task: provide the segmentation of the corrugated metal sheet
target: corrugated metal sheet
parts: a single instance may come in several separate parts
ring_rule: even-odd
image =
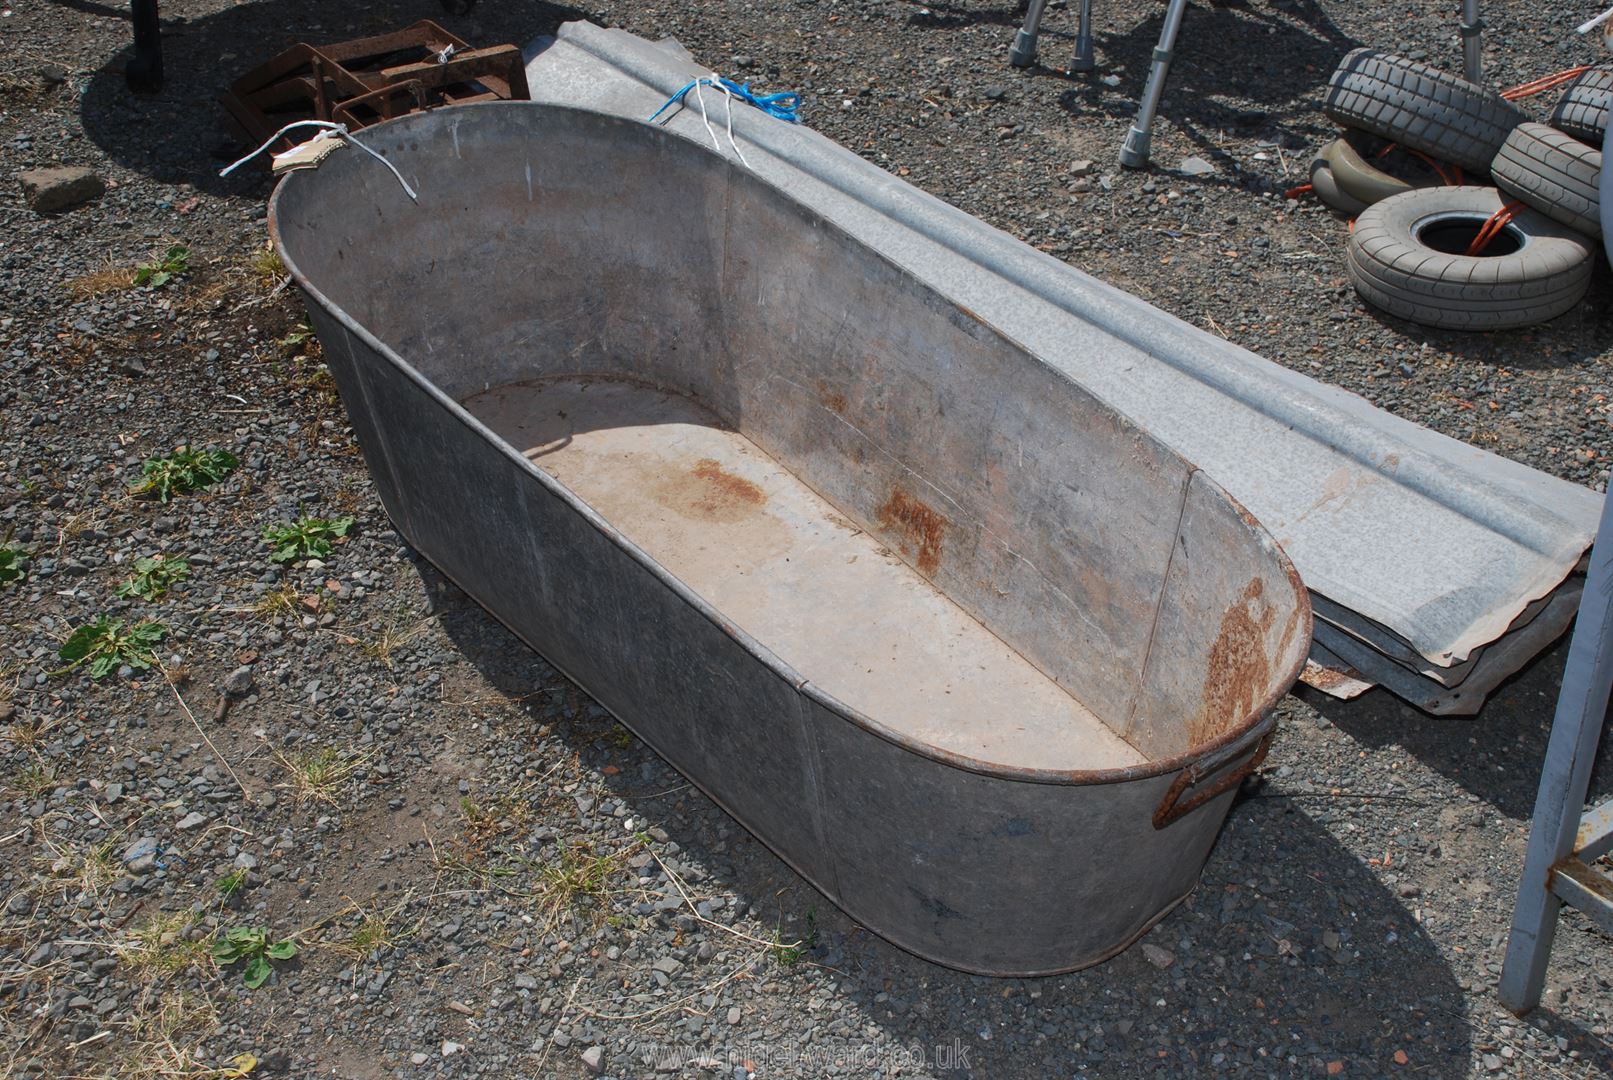
[[[1070,376],[1216,478],[1278,537],[1312,593],[1360,620],[1357,636],[1338,630],[1312,658],[1338,675],[1351,668],[1419,705],[1448,698],[1450,687],[1413,667],[1450,668],[1475,658],[1463,681],[1462,710],[1475,709],[1486,691],[1550,641],[1541,633],[1507,634],[1532,605],[1550,598],[1579,563],[1595,534],[1599,505],[1597,493],[1428,430],[1191,326],[1003,233],[896,178],[816,133],[740,106],[733,113],[733,132],[750,167]],[[528,79],[534,98],[639,119],[647,117],[692,77],[707,72],[676,51],[615,30],[571,22],[529,51]],[[674,114],[668,127],[709,146],[711,138],[696,107]],[[1394,641],[1419,658],[1408,668],[1385,654]],[[1508,648],[1477,651],[1507,636]],[[1311,681],[1326,687],[1339,678],[1323,674]],[[1371,658],[1363,667],[1344,652]]]

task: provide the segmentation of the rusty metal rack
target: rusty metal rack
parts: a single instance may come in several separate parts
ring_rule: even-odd
[[[240,134],[250,143],[261,143],[287,124],[301,120],[320,120],[346,124],[351,130],[437,105],[529,98],[521,52],[511,44],[477,49],[428,19],[396,32],[327,45],[298,44],[242,76],[219,99]]]

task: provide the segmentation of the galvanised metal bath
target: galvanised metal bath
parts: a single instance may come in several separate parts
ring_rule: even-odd
[[[1209,478],[1022,348],[749,172],[690,142],[640,124],[548,105],[495,104],[432,111],[364,131],[418,191],[416,204],[382,165],[351,148],[284,182],[271,203],[271,230],[306,302],[386,509],[409,543],[687,775],[856,920],[895,943],[939,963],[986,974],[1057,973],[1097,962],[1127,946],[1192,889],[1234,794],[1271,737],[1270,709],[1302,665],[1311,636],[1307,595],[1272,538]]]

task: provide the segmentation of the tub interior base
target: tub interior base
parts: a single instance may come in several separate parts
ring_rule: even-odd
[[[1051,769],[1126,767],[1147,759],[1076,700],[749,440],[686,397],[633,382],[599,378],[552,378],[493,387],[462,403],[498,435],[581,498],[657,562],[824,691],[886,725],[943,749],[1012,766]]]

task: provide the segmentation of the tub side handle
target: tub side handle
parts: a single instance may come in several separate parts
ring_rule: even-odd
[[[1153,813],[1152,821],[1156,830],[1165,828],[1182,817],[1237,786],[1261,764],[1267,756],[1276,724],[1275,715],[1269,714],[1240,738],[1188,766],[1178,773]],[[1230,763],[1249,751],[1252,746],[1254,752],[1237,767],[1220,775],[1205,787],[1184,798],[1184,794],[1217,774]]]

